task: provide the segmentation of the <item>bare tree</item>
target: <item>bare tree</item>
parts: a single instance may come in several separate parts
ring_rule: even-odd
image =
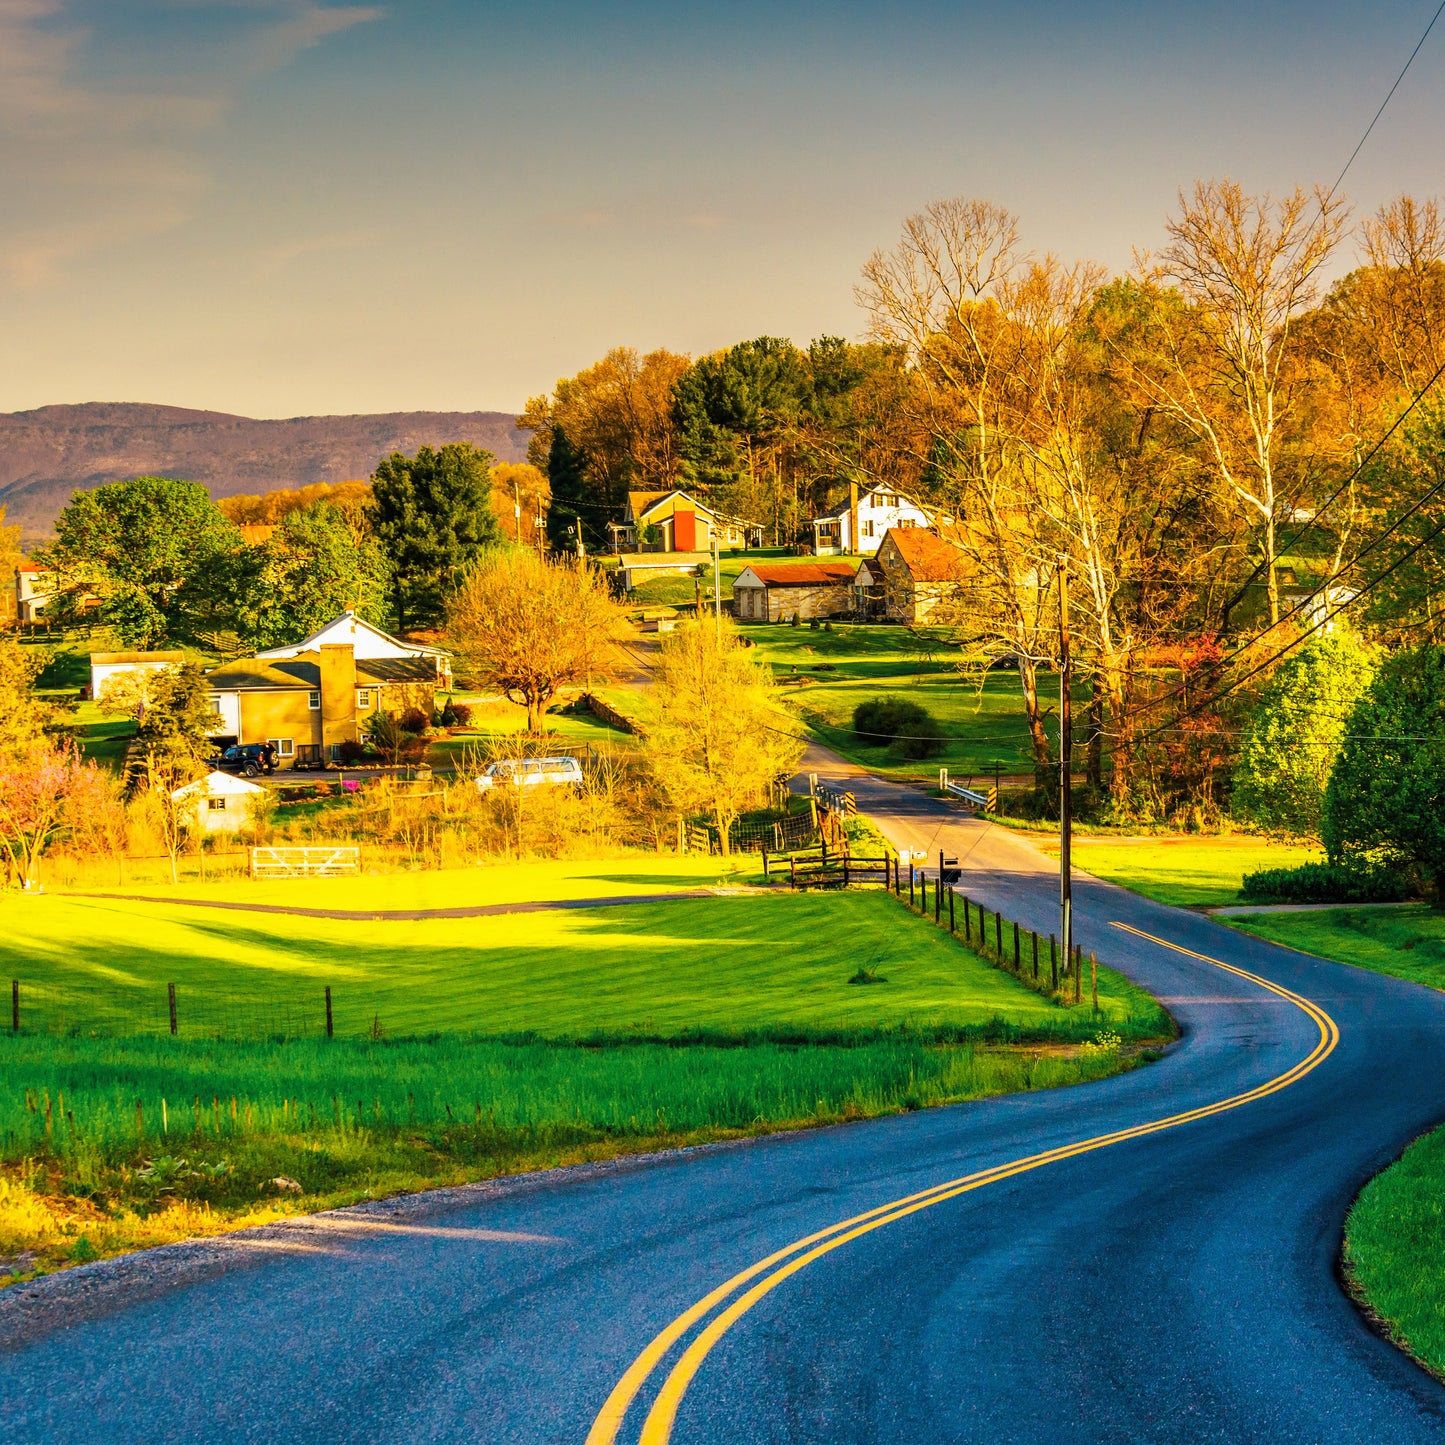
[[[1293,367],[1295,322],[1317,301],[1319,274],[1339,244],[1348,214],[1344,202],[1317,188],[1309,194],[1300,188],[1275,203],[1268,194],[1249,197],[1237,183],[1221,180],[1197,183],[1191,198],[1181,193],[1179,213],[1168,221],[1169,244],[1145,276],[1155,283],[1174,282],[1184,305],[1156,307],[1152,364],[1133,365],[1132,375],[1149,402],[1169,412],[1206,446],[1222,485],[1257,527],[1271,623],[1279,619],[1276,528],[1289,502],[1279,469],[1287,419],[1300,375]]]

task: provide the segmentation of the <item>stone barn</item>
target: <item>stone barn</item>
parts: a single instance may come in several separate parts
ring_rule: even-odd
[[[854,585],[856,570],[852,564],[841,562],[811,562],[805,563],[754,564],[744,569],[733,585],[734,615],[741,621],[786,622],[796,617],[803,621],[850,614],[855,606]]]

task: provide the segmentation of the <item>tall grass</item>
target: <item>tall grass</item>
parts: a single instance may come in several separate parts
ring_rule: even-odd
[[[0,1036],[0,1282],[68,1263],[375,1195],[634,1151],[865,1117],[954,1101],[1101,1078],[1134,1062],[1113,1047],[1083,1049],[1070,1058],[1048,1051],[933,1044],[906,1036],[797,1048],[769,1042],[740,1047],[630,1043],[605,1047],[467,1039],[254,1042]],[[277,1199],[278,1180],[295,1180],[301,1196]]]

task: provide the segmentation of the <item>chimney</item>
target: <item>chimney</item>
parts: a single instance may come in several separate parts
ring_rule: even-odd
[[[849,535],[848,544],[845,550],[857,554],[862,552],[859,533],[858,498],[858,487],[855,479],[849,483]]]
[[[321,740],[324,750],[343,742],[357,740],[356,707],[356,676],[354,648],[351,644],[323,644],[320,650]]]

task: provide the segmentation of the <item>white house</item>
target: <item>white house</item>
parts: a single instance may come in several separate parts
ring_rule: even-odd
[[[132,651],[128,652],[96,653],[90,655],[90,697],[99,702],[116,679],[138,673],[153,673],[183,664],[187,659],[183,651]]]
[[[928,528],[935,524],[938,515],[925,509],[905,495],[878,485],[860,493],[857,502],[858,538],[852,536],[852,506],[846,501],[813,521],[815,554],[822,555],[833,553],[875,554],[889,529]]]
[[[295,658],[304,653],[320,652],[322,646],[347,645],[352,647],[357,662],[396,659],[427,659],[435,665],[437,686],[449,690],[452,686],[451,655],[443,649],[400,639],[356,615],[349,609],[339,617],[296,643],[257,652],[256,658],[266,660]]]
[[[208,833],[237,832],[253,821],[253,801],[267,792],[265,788],[243,777],[219,771],[212,771],[202,778],[175,791],[171,796],[188,804],[186,820],[188,825]]]
[[[16,569],[15,583],[16,617],[20,624],[32,624],[36,622],[57,591],[54,575],[39,567],[26,563]]]

